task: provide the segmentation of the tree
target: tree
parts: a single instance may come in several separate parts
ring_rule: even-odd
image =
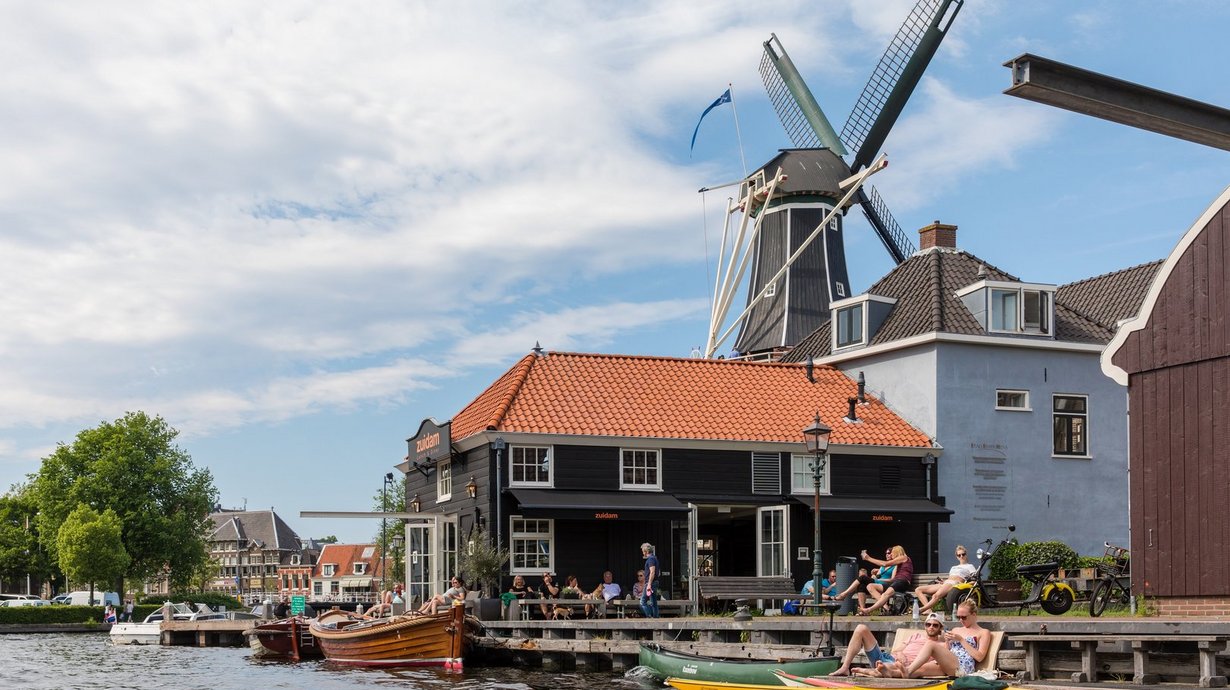
[[[68,515],[58,531],[56,540],[60,566],[70,581],[90,583],[91,598],[96,582],[109,582],[122,576],[131,559],[125,550],[122,540],[122,523],[113,510],[108,509],[101,514],[82,503]]]
[[[315,539],[315,541],[321,544],[335,544],[339,541],[337,535],[329,535]]]
[[[131,559],[122,576],[142,580],[165,573],[174,588],[188,585],[196,568],[208,558],[206,538],[209,511],[218,499],[210,472],[193,467],[190,456],[173,442],[179,434],[160,417],[152,417],[143,412],[130,412],[120,419],[79,432],[72,445],[60,444],[43,462],[33,481],[33,495],[38,505],[39,538],[45,550],[56,560],[60,560],[57,539],[60,527],[77,505],[84,504],[98,511],[112,510],[122,524],[122,542]],[[122,580],[116,590],[122,592]]]
[[[473,528],[470,533],[459,554],[459,571],[472,581],[475,590],[485,593],[491,592],[490,588],[498,585],[503,566],[509,561],[510,554],[506,548],[498,548],[487,528]]]
[[[374,542],[377,548],[383,548],[385,553],[391,559],[388,565],[390,571],[385,578],[386,584],[404,582],[404,558],[399,558],[394,547],[394,537],[404,537],[405,533],[404,523],[401,519],[392,518],[381,520],[374,537]],[[373,498],[373,510],[377,512],[404,512],[406,508],[405,481],[394,481],[389,486],[387,497],[382,488]]]
[[[24,591],[29,580],[33,594],[40,584],[52,576],[54,569],[45,551],[38,545],[37,508],[27,485],[13,486],[10,493],[0,497],[0,590],[11,592]]]

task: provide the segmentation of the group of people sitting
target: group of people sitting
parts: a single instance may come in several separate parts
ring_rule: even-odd
[[[939,614],[930,613],[925,620],[923,632],[897,636],[891,651],[884,651],[866,624],[859,624],[853,632],[841,665],[831,675],[842,676],[857,675],[877,677],[915,678],[929,676],[963,676],[973,672],[976,665],[986,657],[990,647],[991,632],[978,624],[977,607],[973,601],[966,601],[958,605],[955,616],[960,626],[946,631],[944,620]],[[851,663],[859,652],[864,652],[873,666],[868,668],[854,668]]]
[[[511,585],[504,597],[506,602],[527,599],[556,599],[573,598],[584,601],[595,602],[584,606],[585,617],[591,617],[597,613],[597,602],[609,603],[623,595],[622,587],[614,581],[613,571],[608,570],[603,573],[602,580],[593,590],[585,589],[575,575],[567,576],[562,587],[550,572],[544,572],[540,585],[536,588],[528,585],[524,577],[520,575],[515,576]],[[542,603],[537,606],[544,619],[571,618],[574,614],[572,608],[553,604]],[[637,583],[633,585],[631,596],[640,599],[644,586],[644,571],[637,570]],[[564,596],[566,587],[576,596]]]
[[[887,549],[883,560],[871,557],[865,549],[861,552],[862,559],[877,566],[870,571],[865,567],[859,569],[857,578],[844,590],[838,592],[835,570],[829,570],[829,577],[821,582],[822,600],[843,600],[853,596],[857,601],[857,614],[866,616],[880,610],[896,592],[911,592],[918,600],[920,613],[925,614],[934,610],[935,606],[944,600],[952,588],[969,580],[977,574],[977,567],[968,562],[968,553],[964,546],[957,545],[955,553],[958,563],[951,568],[948,574],[943,580],[914,587],[912,583],[914,570],[912,561],[902,546],[898,545]],[[814,580],[809,580],[803,587],[801,592],[805,601],[814,597]],[[872,603],[868,606],[867,601],[870,596]]]

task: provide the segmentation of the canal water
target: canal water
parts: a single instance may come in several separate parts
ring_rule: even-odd
[[[663,685],[653,683],[634,671],[628,676],[607,672],[563,673],[512,667],[471,667],[464,671],[351,669],[316,660],[298,663],[256,660],[248,648],[202,648],[179,646],[117,646],[110,643],[108,635],[101,633],[0,635],[0,688],[17,690],[123,688],[173,690],[261,690],[310,688],[324,690],[353,690],[357,688],[397,688],[443,690],[591,690],[598,687],[619,690],[646,690]]]

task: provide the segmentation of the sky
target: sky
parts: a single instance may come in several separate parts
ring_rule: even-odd
[[[725,195],[697,189],[739,178],[788,145],[756,72],[765,39],[776,32],[837,131],[913,0],[820,0],[774,2],[354,2],[0,2],[0,294],[0,489],[22,482],[59,443],[70,443],[78,432],[137,409],[166,418],[196,465],[211,470],[225,507],[274,508],[301,536],[370,540],[375,520],[300,519],[300,510],[367,510],[423,418],[449,419],[538,342],[547,350],[685,356],[704,343]],[[958,246],[1027,281],[1061,284],[1162,258],[1230,180],[1230,153],[1009,97],[1007,60],[1027,52],[1225,107],[1230,106],[1230,74],[1222,63],[1230,5],[1219,0],[1037,0],[968,0],[884,147],[891,165],[873,181],[908,234],[935,220],[958,225]],[[852,286],[859,293],[893,266],[858,212],[848,215],[846,241]],[[687,148],[700,113],[730,84],[735,99],[703,120],[693,153]]]

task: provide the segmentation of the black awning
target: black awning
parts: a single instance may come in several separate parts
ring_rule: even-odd
[[[842,521],[867,522],[948,522],[954,511],[925,498],[865,497],[838,497],[821,495],[820,500],[821,518]],[[795,495],[791,498],[811,509],[814,504],[814,496]]]
[[[653,492],[609,491],[585,491],[517,488],[508,490],[520,506],[516,509],[524,516],[563,519],[624,521],[636,520],[684,519],[688,512],[688,507],[669,494]]]

